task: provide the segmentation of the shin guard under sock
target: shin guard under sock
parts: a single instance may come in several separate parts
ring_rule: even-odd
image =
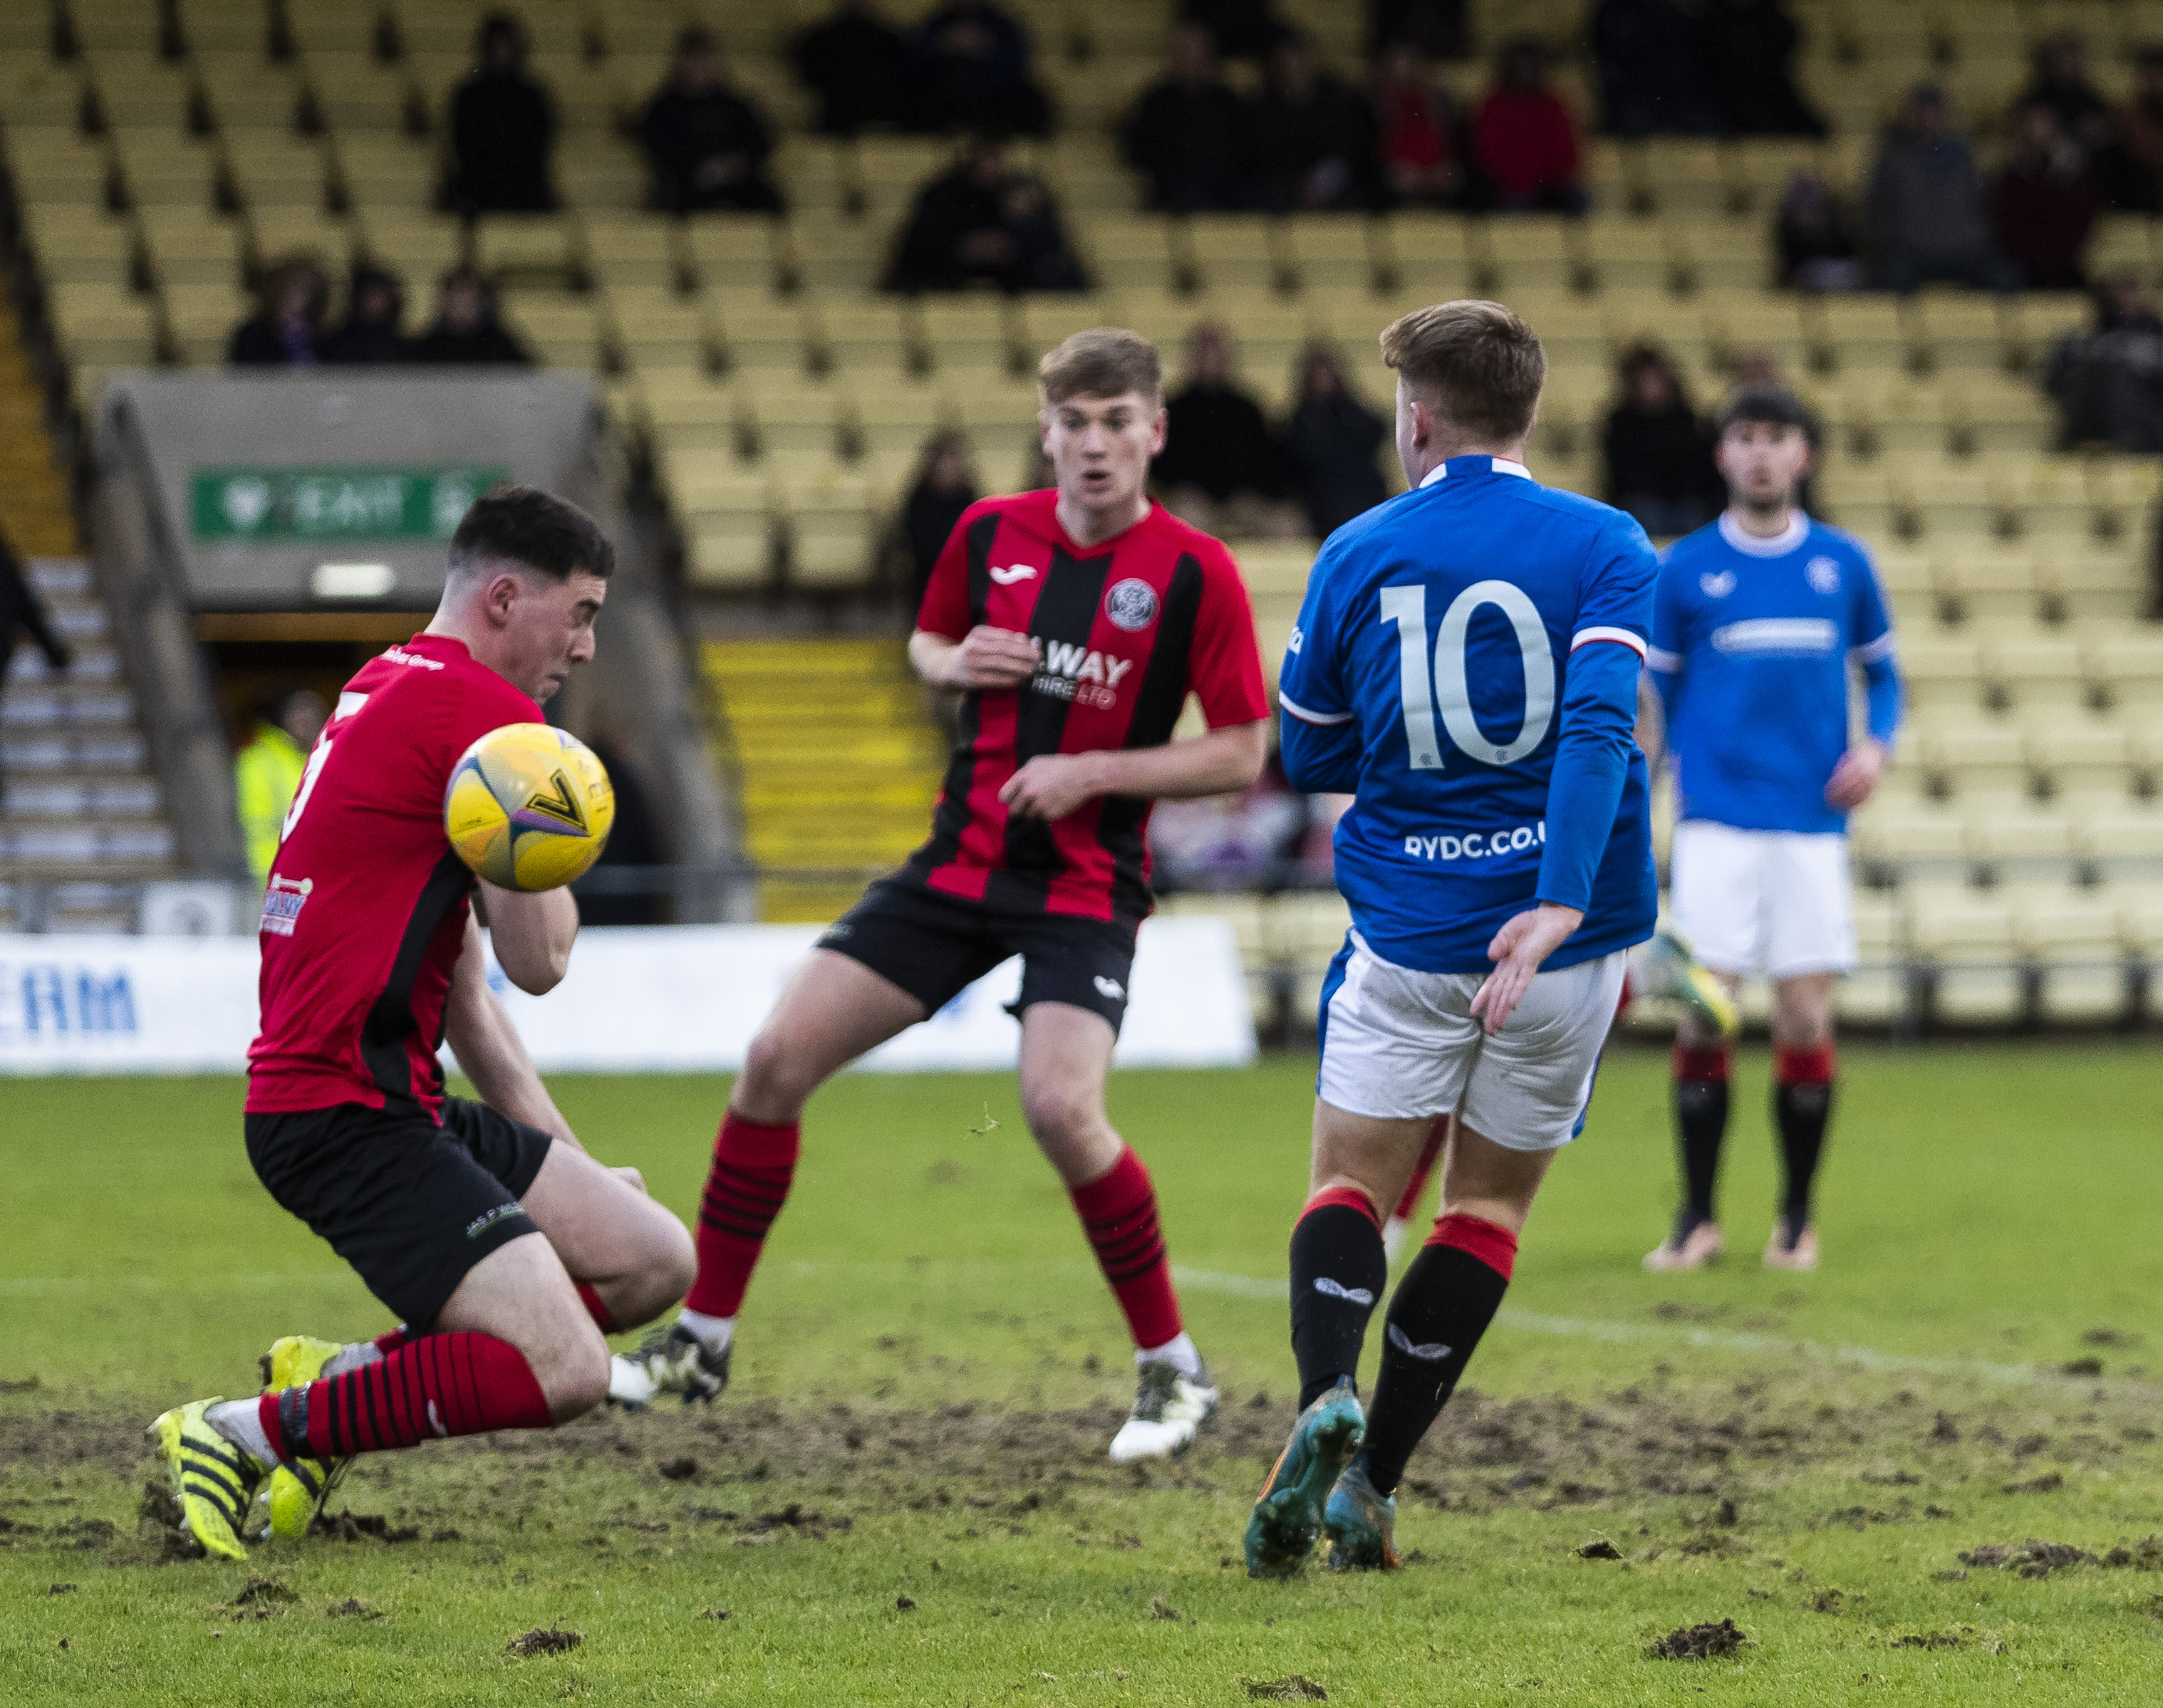
[[[730,1111],[720,1129],[695,1235],[698,1273],[685,1303],[693,1309],[711,1317],[735,1318],[771,1226],[787,1198],[800,1150],[800,1124],[767,1126],[749,1121]]]
[[[525,1356],[509,1343],[485,1334],[463,1332],[421,1337],[375,1361],[338,1376],[263,1397],[266,1427],[274,1413],[277,1426],[270,1437],[284,1457],[331,1458],[409,1447],[427,1438],[476,1434],[504,1429],[547,1429],[552,1422],[545,1396]]]
[[[1702,1221],[1715,1220],[1715,1198],[1719,1163],[1729,1115],[1730,1097],[1728,1079],[1731,1051],[1724,1043],[1697,1047],[1677,1043],[1671,1056],[1674,1107],[1684,1183],[1684,1231]]]
[[[1290,1245],[1291,1344],[1301,1385],[1298,1408],[1302,1411],[1342,1378],[1356,1377],[1365,1327],[1386,1282],[1387,1261],[1375,1208],[1364,1194],[1351,1188],[1334,1187],[1311,1199],[1293,1230]]]
[[[1070,1190],[1073,1204],[1102,1270],[1125,1315],[1137,1349],[1157,1348],[1176,1340],[1183,1332],[1181,1315],[1173,1286],[1153,1187],[1148,1171],[1131,1147],[1123,1146],[1119,1158],[1103,1177]]]
[[[1512,1270],[1517,1241],[1510,1230],[1476,1217],[1445,1214],[1398,1285],[1390,1303],[1374,1401],[1369,1411],[1365,1445],[1369,1474],[1375,1489],[1386,1496],[1395,1491],[1411,1453],[1438,1417],[1501,1302]]]
[[[1829,1042],[1809,1050],[1775,1049],[1773,1111],[1783,1160],[1785,1188],[1782,1209],[1787,1243],[1790,1245],[1809,1222],[1814,1178],[1820,1159],[1831,1105],[1835,1069],[1834,1047]]]

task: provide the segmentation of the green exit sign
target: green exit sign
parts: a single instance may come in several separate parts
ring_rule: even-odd
[[[232,467],[198,468],[191,475],[191,530],[197,539],[245,542],[448,540],[476,498],[509,478],[500,467],[457,464],[422,467]]]

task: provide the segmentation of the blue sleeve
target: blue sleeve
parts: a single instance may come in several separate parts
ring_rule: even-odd
[[[1327,569],[1333,560],[1327,546],[1312,572],[1307,592],[1280,672],[1279,698],[1282,715],[1281,757],[1288,782],[1301,793],[1356,793],[1363,744],[1354,710],[1344,690],[1338,623],[1327,595]]]
[[[1650,640],[1645,664],[1660,697],[1664,725],[1672,729],[1676,700],[1682,686],[1684,666],[1689,646],[1688,577],[1669,562],[1662,563],[1657,576]]]
[[[1854,609],[1851,614],[1851,655],[1861,666],[1865,676],[1868,734],[1889,750],[1899,730],[1904,693],[1898,665],[1894,632],[1875,567],[1865,554],[1862,565],[1863,573],[1855,578]]]
[[[1633,750],[1643,638],[1652,622],[1657,561],[1642,530],[1634,525],[1626,533],[1617,530],[1600,546],[1605,559],[1583,598],[1563,692],[1558,750],[1550,780],[1546,815],[1547,838],[1538,878],[1537,901],[1585,911],[1613,829]]]

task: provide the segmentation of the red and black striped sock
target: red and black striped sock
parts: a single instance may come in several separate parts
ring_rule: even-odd
[[[1179,1304],[1174,1292],[1151,1179],[1145,1167],[1130,1147],[1123,1146],[1118,1159],[1107,1173],[1090,1183],[1070,1188],[1072,1200],[1101,1267],[1126,1316],[1137,1348],[1152,1349],[1176,1339],[1183,1331]]]
[[[401,1348],[415,1337],[406,1324],[401,1324],[392,1329],[375,1337],[371,1343],[378,1352],[386,1356]]]
[[[1775,1048],[1773,1105],[1784,1167],[1785,1187],[1783,1204],[1785,1244],[1791,1246],[1810,1220],[1813,1181],[1820,1160],[1831,1105],[1836,1067],[1834,1047],[1828,1042],[1809,1050],[1780,1046]]]
[[[461,1332],[418,1337],[383,1358],[333,1378],[264,1396],[262,1418],[267,1435],[285,1457],[329,1458],[410,1447],[426,1439],[481,1434],[503,1429],[547,1429],[552,1422],[544,1394],[524,1355],[506,1341],[481,1333]]]
[[[786,1199],[800,1151],[800,1124],[768,1126],[750,1121],[730,1111],[720,1129],[695,1236],[699,1272],[684,1303],[692,1310],[710,1317],[734,1318],[736,1314],[771,1226]]]

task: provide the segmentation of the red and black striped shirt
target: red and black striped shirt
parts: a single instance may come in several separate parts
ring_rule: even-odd
[[[1146,828],[1152,802],[1135,797],[1102,796],[1055,823],[1010,816],[998,795],[1019,768],[1039,755],[1143,748],[1167,743],[1191,691],[1212,729],[1255,722],[1270,715],[1249,602],[1236,565],[1226,546],[1153,504],[1144,519],[1108,541],[1078,546],[1057,521],[1054,489],[981,500],[963,514],[930,577],[917,627],[956,641],[984,624],[1032,636],[1040,653],[1038,671],[1019,687],[968,692],[930,837],[899,875],[903,880],[1006,911],[1045,911],[1136,923],[1151,910]]]

